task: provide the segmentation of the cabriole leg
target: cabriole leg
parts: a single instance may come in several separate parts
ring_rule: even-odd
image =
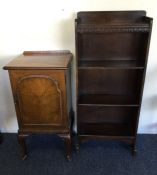
[[[71,146],[72,142],[71,144],[71,138],[70,133],[69,135],[65,137],[65,147],[66,157],[68,161],[71,161]]]
[[[22,134],[18,134],[18,141],[21,147],[21,154],[22,160],[25,160],[27,157],[27,152],[26,141],[26,137],[29,135]]]
[[[71,136],[70,134],[60,134],[59,136],[64,140],[65,146],[65,155],[67,160],[70,161],[71,161],[71,155],[72,149],[71,151],[72,147],[72,143]]]

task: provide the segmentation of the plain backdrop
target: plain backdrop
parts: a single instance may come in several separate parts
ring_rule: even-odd
[[[138,133],[157,133],[157,46],[157,0],[81,0],[59,0],[55,1],[51,0],[0,0],[0,130],[3,132],[17,132],[18,127],[16,117],[10,85],[9,79],[7,71],[2,70],[2,67],[15,57],[20,54],[25,50],[58,50],[67,49],[71,51],[74,55],[72,73],[72,79],[73,105],[75,110],[75,45],[74,24],[74,20],[76,17],[78,11],[88,11],[129,10],[146,10],[148,16],[153,17],[154,21],[152,34],[146,78],[141,112],[140,117]]]

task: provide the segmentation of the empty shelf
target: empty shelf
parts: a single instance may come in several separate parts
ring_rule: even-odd
[[[126,95],[112,95],[96,94],[90,94],[86,95],[80,95],[78,101],[78,105],[96,105],[113,106],[139,106],[137,99],[134,97]]]

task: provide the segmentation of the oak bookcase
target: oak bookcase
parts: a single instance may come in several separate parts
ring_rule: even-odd
[[[146,11],[92,11],[90,12],[79,12],[75,21],[76,50],[77,64],[77,129],[78,143],[87,140],[94,139],[104,139],[126,141],[132,148],[132,152],[135,153],[136,149],[136,138],[141,104],[146,71],[148,54],[151,33],[152,23],[152,18],[146,17]]]

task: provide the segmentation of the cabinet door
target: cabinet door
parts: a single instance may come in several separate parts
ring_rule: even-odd
[[[36,70],[30,71],[12,71],[11,76],[14,91],[14,95],[16,104],[16,109],[19,121],[19,125],[24,129],[42,129],[46,130],[53,129],[64,129],[67,124],[66,107],[65,98],[66,100],[65,93],[65,86],[64,71],[34,71]]]

